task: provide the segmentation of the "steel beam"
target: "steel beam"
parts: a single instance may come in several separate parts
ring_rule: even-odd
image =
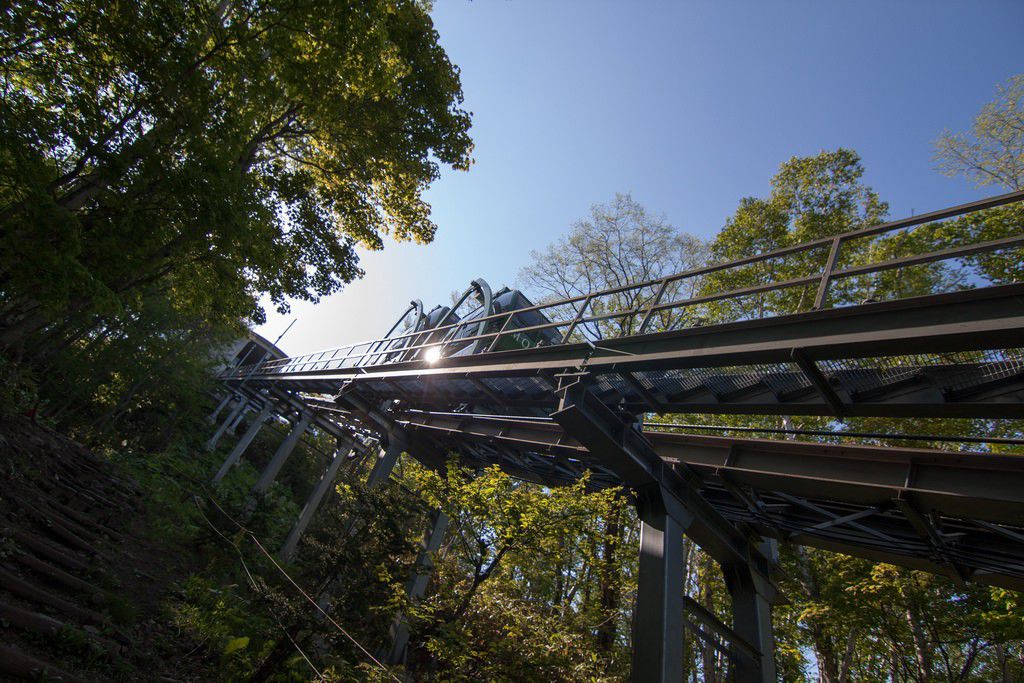
[[[625,485],[635,489],[657,486],[664,497],[664,502],[669,514],[686,529],[686,534],[720,563],[748,565],[752,559],[752,551],[742,534],[704,501],[697,492],[693,478],[687,481],[687,473],[677,471],[663,461],[639,432],[626,425],[605,406],[594,399],[582,380],[563,388],[560,408],[552,416],[604,466],[618,475]]]
[[[238,394],[239,401],[237,405],[228,415],[215,431],[211,438],[206,442],[205,447],[207,451],[213,451],[224,434],[235,420],[242,412],[248,404],[248,398]]]
[[[302,535],[318,509],[324,497],[333,484],[339,469],[346,460],[346,455],[352,451],[352,441],[343,444],[339,444],[334,455],[317,485],[308,498],[300,514],[280,551],[280,555],[285,560],[289,559],[294,552]]]
[[[377,459],[374,463],[366,483],[367,488],[373,489],[378,487],[388,480],[397,462],[398,458],[407,447],[407,442],[404,430],[394,429],[387,433],[387,441],[386,446],[380,449]],[[317,597],[317,606],[326,613],[331,611],[334,593],[343,581],[343,576],[339,574],[334,576]],[[346,534],[353,534],[357,529],[357,519],[350,519],[347,523]],[[386,416],[380,415],[379,419],[384,420]]]
[[[638,584],[635,608],[631,680],[640,683],[679,683],[683,678],[684,577],[683,526],[665,509],[661,492],[641,493],[638,497],[638,510],[641,522]]]
[[[726,475],[732,483],[799,496],[824,498],[869,506],[886,506],[898,498],[910,496],[919,507],[955,516],[1019,525],[1024,504],[1024,455],[958,452],[919,448],[848,445],[691,434],[647,429],[643,435],[664,462],[685,465],[707,481]],[[498,416],[452,415],[408,410],[401,419],[411,427],[444,433],[479,442],[499,440],[515,448],[588,459],[587,449],[555,422]]]
[[[703,497],[727,519],[750,526],[763,535],[957,578],[956,565],[965,569],[976,582],[1020,590],[1024,585],[1024,549],[1020,511],[1024,506],[1024,456],[941,451],[928,449],[841,445],[647,431],[643,435],[665,463],[688,468],[700,477]],[[586,468],[592,471],[591,486],[619,486],[623,480],[555,422],[545,419],[406,411],[401,423],[424,434],[433,434],[470,464],[498,465],[510,475],[549,486],[572,484]],[[897,514],[900,499],[911,500],[925,513],[942,515],[946,525],[954,524],[955,540],[936,547],[925,526],[915,527],[912,519]],[[496,445],[518,452],[522,462],[479,455]],[[571,471],[559,469],[558,463],[574,464]]]
[[[911,353],[923,354],[995,348],[1013,348],[1024,343],[1024,284],[1013,284],[896,300],[606,340],[596,347],[585,344],[568,344],[443,358],[430,365],[421,360],[374,366],[304,371],[269,371],[271,375],[254,374],[250,381],[267,381],[300,388],[304,382],[351,380],[357,383],[400,378],[412,380],[501,376],[534,376],[541,371],[555,372],[579,366],[585,357],[588,369],[595,372],[647,371],[681,368],[706,368],[790,362],[793,349],[799,349],[808,360],[863,358]]]
[[[437,509],[432,516],[431,525],[424,537],[421,551],[417,558],[413,576],[407,585],[407,596],[412,603],[419,602],[424,596],[434,565],[434,556],[440,548],[450,519],[443,511]],[[410,634],[407,621],[400,611],[395,617],[390,628],[391,645],[386,657],[387,663],[395,665],[404,663]]]
[[[266,491],[275,480],[277,475],[293,451],[313,419],[313,415],[308,412],[304,412],[289,434],[285,438],[279,446],[272,459],[266,466],[252,489],[252,494],[258,494]]]
[[[767,592],[776,590],[770,578],[770,561],[748,543],[746,537],[700,496],[696,489],[699,481],[693,474],[666,464],[640,434],[592,396],[586,377],[577,377],[560,388],[560,408],[551,416],[593,456],[635,491],[641,523],[641,551],[634,645],[633,676],[634,681],[678,681],[682,679],[683,579],[683,532],[734,575],[748,577]],[[761,636],[762,622],[750,623],[750,610],[761,609],[760,601],[748,606],[742,593],[739,610],[734,612],[734,628],[745,640],[762,645],[757,663],[736,669],[744,683],[755,680],[752,675],[767,676],[766,662],[774,655],[769,630],[767,646]]]
[[[688,596],[684,596],[684,604],[686,612],[686,621],[694,633],[720,651],[734,659],[741,657],[746,657],[756,664],[760,659],[760,652],[732,629],[724,624],[710,611]],[[718,639],[724,642],[724,646],[718,643]]]
[[[758,651],[757,659],[742,657],[734,659],[734,680],[738,683],[773,683],[777,680],[774,659],[774,640],[771,615],[771,606],[776,592],[773,586],[764,583],[756,572],[745,567],[723,567],[727,587],[732,599],[733,631]]]
[[[366,486],[371,489],[376,488],[386,481],[390,476],[397,462],[399,455],[408,448],[408,443],[404,433],[396,430],[389,433],[386,447],[381,449],[367,479]]]
[[[218,404],[212,413],[207,416],[207,421],[214,424],[221,412],[236,395],[229,390],[224,397]]]
[[[252,408],[251,404],[247,404],[245,408],[238,414],[229,427],[227,431],[234,433],[238,426],[242,421],[246,415]]]
[[[219,483],[223,478],[238,461],[255,438],[271,414],[273,409],[270,403],[265,403],[262,409],[253,420],[246,431],[233,448],[214,477],[212,481],[215,484]]]

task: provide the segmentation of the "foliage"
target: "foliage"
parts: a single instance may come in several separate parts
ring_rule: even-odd
[[[980,186],[996,185],[1012,190],[1024,189],[1024,75],[1017,75],[998,87],[995,99],[984,106],[976,118],[969,133],[953,133],[947,130],[935,142],[936,151],[935,156],[940,171],[950,176],[963,175]]]
[[[544,252],[531,252],[532,263],[520,270],[518,278],[526,289],[539,295],[539,301],[584,296],[591,293],[659,279],[675,273],[705,265],[708,254],[706,244],[692,235],[678,231],[662,217],[651,215],[628,194],[617,194],[610,203],[592,205],[589,217],[575,222],[567,235],[555,241]],[[658,294],[659,283],[591,299],[586,314],[593,316],[608,312],[649,306]],[[634,333],[641,323],[641,317],[633,315],[582,325],[579,332],[595,339]],[[693,295],[693,283],[686,281],[670,283],[661,294],[660,301],[667,302]],[[673,313],[655,314],[652,329],[666,329],[672,324]],[[554,308],[544,311],[551,319],[572,319],[579,309],[558,310]]]
[[[1023,623],[1017,599],[1000,599],[1011,592],[974,586],[962,589],[946,579],[819,550],[783,546],[784,592],[790,604],[775,608],[778,670],[785,680],[807,679],[815,670],[820,681],[945,679],[970,680],[999,675],[1013,679],[1019,649],[1014,636],[1000,630],[1002,624],[1018,629]],[[856,152],[842,149],[786,161],[773,179],[767,198],[746,198],[709,246],[709,263],[739,259],[872,226],[885,220],[887,204],[863,181],[864,169]],[[867,276],[833,281],[825,305],[840,305],[1020,281],[1020,250],[1005,251],[894,269]],[[836,267],[845,268],[1006,237],[1019,232],[1021,208],[1011,206],[844,243]],[[746,427],[795,427],[859,431],[1021,436],[1022,421],[861,418],[837,421],[807,416],[780,418],[730,415],[688,415],[664,420]],[[817,288],[816,278],[811,285],[750,294],[688,306],[676,317],[656,320],[652,330],[779,315],[811,309]],[[829,241],[822,250],[795,253],[686,279],[692,295],[709,298],[733,290],[817,275],[825,264]],[[574,230],[570,237],[582,244],[559,243],[543,254],[522,280],[542,292],[575,294],[584,289],[573,269],[549,267],[543,262],[588,264],[575,255],[608,251],[608,242],[600,232]],[[686,570],[687,592],[726,622],[730,609],[719,571],[705,554],[694,548],[688,555]],[[686,663],[690,674],[709,682],[727,675],[727,662],[708,644],[686,636]],[[623,277],[602,287],[641,282],[649,278],[647,269],[627,268]],[[613,305],[626,309],[638,304],[624,297]],[[949,448],[957,445],[939,442],[927,445]],[[879,438],[876,443],[908,444]]]
[[[839,149],[811,157],[791,159],[783,164],[771,182],[771,192],[767,198],[745,198],[712,242],[711,252],[715,261],[728,261],[756,255],[870,226],[882,222],[888,207],[872,189],[862,182],[864,171],[858,155],[851,150]],[[821,273],[829,252],[826,248],[794,253],[710,274],[702,282],[701,293],[705,295],[722,293],[747,287],[786,281]],[[817,287],[816,283],[732,298],[696,307],[693,314],[706,322],[724,322],[807,310],[813,303]],[[832,285],[832,299],[866,298],[862,293],[851,293],[843,282]],[[863,244],[848,244],[843,255],[850,260],[864,253]]]
[[[0,337],[3,410],[25,412],[86,442],[117,464],[144,491],[146,539],[175,561],[176,589],[161,597],[161,609],[200,659],[204,677],[221,680],[386,680],[405,673],[422,680],[622,681],[629,675],[639,525],[627,491],[596,488],[589,479],[555,489],[517,480],[495,468],[468,470],[454,458],[439,472],[407,460],[389,483],[374,490],[363,484],[370,463],[351,462],[289,562],[273,557],[334,447],[330,436],[310,430],[271,489],[253,500],[251,486],[281,440],[283,425],[269,424],[217,488],[208,484],[236,433],[208,453],[205,397],[222,348],[261,316],[260,295],[282,308],[290,298],[315,300],[360,275],[354,247],[382,248],[385,236],[429,242],[435,231],[422,193],[443,166],[468,167],[470,145],[457,68],[449,63],[422,3],[410,0],[221,2],[202,0],[111,5],[66,0],[45,5],[17,1],[0,15],[3,106],[0,110]],[[818,282],[718,301],[717,294],[820,274],[832,237],[884,221],[888,206],[864,180],[864,165],[853,150],[839,149],[783,162],[766,197],[747,197],[710,244],[681,232],[625,194],[598,206],[522,270],[519,280],[542,301],[639,283],[645,286],[589,300],[590,315],[700,297],[703,303],[657,312],[647,323],[651,331],[807,311],[813,306]],[[783,680],[956,681],[1024,678],[1024,604],[1018,594],[810,548],[782,545],[783,591],[789,602],[774,609],[778,669]],[[1021,280],[1022,251],[1009,249],[834,281],[825,304],[833,306]],[[984,183],[1021,187],[1021,80],[1018,76],[980,114],[970,135],[945,135],[938,144],[941,167]],[[1007,207],[843,244],[836,266],[842,269],[1019,233],[1021,208]],[[788,426],[1020,436],[1021,421],[856,419],[840,424],[825,419],[687,415],[685,420],[733,426]],[[732,609],[721,571],[709,555],[685,543],[685,592],[726,622]],[[728,681],[731,664],[712,643],[682,633],[687,680]],[[440,510],[450,521],[423,600],[410,600],[406,587],[420,565],[422,531]],[[810,241],[826,247],[660,285],[668,275]],[[585,324],[574,335],[594,340],[638,331],[642,313]],[[408,659],[393,671],[378,664],[399,618],[412,632]],[[309,602],[333,607],[328,620]],[[578,307],[550,314],[572,318]]]
[[[551,489],[513,479],[494,467],[473,473],[451,461],[443,476],[414,467],[402,481],[418,492],[429,507],[443,510],[450,519],[448,539],[438,556],[434,591],[424,603],[410,610],[414,636],[409,669],[419,677],[429,672],[439,680],[604,680],[624,676],[628,652],[628,617],[619,602],[609,602],[608,593],[622,594],[628,589],[635,555],[616,551],[622,536],[607,522],[624,518],[627,504],[619,490],[590,491],[588,481]]]
[[[429,242],[435,230],[421,194],[443,164],[466,169],[471,145],[457,69],[449,63],[425,10],[412,0],[368,0],[356,3],[275,1],[259,2],[166,1],[115,6],[69,0],[57,3],[15,2],[0,15],[3,105],[0,109],[0,218],[4,236],[0,260],[0,344],[19,345],[38,334],[61,337],[60,321],[73,317],[77,325],[97,314],[123,317],[125,307],[143,295],[165,294],[183,310],[212,319],[262,318],[257,296],[265,293],[282,310],[287,298],[315,300],[360,275],[354,245],[381,248],[383,235]]]

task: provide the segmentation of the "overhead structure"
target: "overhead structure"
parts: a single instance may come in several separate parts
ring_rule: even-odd
[[[228,385],[291,395],[315,412],[397,443],[430,467],[454,452],[472,466],[498,465],[513,475],[548,485],[571,484],[587,473],[593,487],[624,486],[633,493],[642,525],[634,679],[676,681],[682,654],[678,631],[684,623],[704,637],[727,641],[737,681],[774,681],[769,611],[776,596],[771,539],[783,539],[988,584],[1024,588],[1024,457],[719,437],[644,428],[643,415],[678,413],[1024,419],[1024,233],[1020,227],[985,230],[986,211],[1023,201],[1021,191],[644,282],[535,305],[515,289],[493,293],[485,281],[475,280],[455,305],[425,313],[416,301],[384,338],[321,352],[231,368],[222,375]],[[725,626],[682,595],[677,543],[685,532],[722,565],[733,602],[733,624]],[[950,219],[973,227],[962,240],[936,239],[919,253],[907,253],[909,245],[930,243],[904,237]],[[477,309],[460,313],[474,299]]]
[[[668,466],[697,475],[700,495],[733,524],[765,536],[857,555],[964,580],[968,579],[1024,591],[1024,456],[909,448],[842,445],[701,435],[649,428],[642,435]],[[621,481],[553,419],[412,411],[403,412],[399,422],[418,432],[429,433],[474,466],[498,465],[525,480],[548,484],[575,482],[589,469],[594,488],[621,485]]]

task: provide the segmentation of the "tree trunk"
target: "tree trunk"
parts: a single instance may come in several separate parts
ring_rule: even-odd
[[[710,556],[704,552],[700,582],[701,605],[714,615],[714,604],[710,578],[714,570],[714,563]],[[701,640],[701,649],[704,679],[704,683],[716,683],[719,679],[718,665],[716,657],[717,652],[709,642]]]
[[[553,601],[554,612],[561,613],[563,608],[563,603],[565,591],[565,573],[567,568],[564,561],[564,557],[565,541],[564,537],[560,537],[558,543],[558,559],[555,569],[555,581]]]
[[[908,604],[905,611],[905,616],[912,634],[918,671],[918,680],[922,683],[929,683],[933,677],[933,667],[931,653],[928,640],[916,611],[911,604]]]
[[[994,647],[995,652],[1000,671],[1000,675],[1002,683],[1012,683],[1009,675],[1008,662],[1008,658],[1005,649],[1002,644],[996,644]]]
[[[597,631],[597,648],[604,653],[610,653],[614,645],[617,634],[617,620],[615,614],[619,607],[619,594],[618,585],[615,579],[617,575],[615,568],[615,551],[621,537],[620,511],[617,507],[606,521],[599,574],[600,579],[600,603],[602,619]]]
[[[853,659],[856,651],[856,630],[851,628],[847,638],[846,646],[839,672],[838,683],[849,683]]]
[[[808,619],[808,626],[815,655],[817,659],[820,683],[839,683],[840,679],[839,673],[840,667],[834,645],[819,618]],[[796,546],[795,551],[801,582],[809,598],[813,601],[820,601],[820,587],[804,547]]]

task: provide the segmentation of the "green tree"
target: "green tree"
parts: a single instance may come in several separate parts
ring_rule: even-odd
[[[531,252],[531,263],[520,271],[518,279],[523,287],[541,302],[573,297],[658,279],[683,271],[707,265],[708,254],[707,245],[701,240],[672,226],[665,218],[651,214],[628,194],[617,194],[611,202],[592,205],[589,216],[574,223],[566,236],[555,241],[544,250]],[[618,310],[640,309],[651,304],[659,289],[658,282],[649,286],[593,298],[588,305],[586,316],[595,316]],[[582,325],[579,332],[595,339],[636,333],[644,314],[634,314]],[[660,301],[664,303],[694,295],[695,282],[683,280],[671,283],[661,295]],[[679,322],[669,310],[655,315],[649,325],[649,330],[668,329]],[[583,303],[544,311],[550,318],[571,319]]]
[[[0,38],[3,86],[0,114],[0,221],[4,233],[0,253],[0,340],[7,347],[70,317],[117,312],[132,293],[157,290],[238,316],[261,320],[257,297],[263,292],[281,308],[289,297],[315,300],[360,275],[354,244],[381,249],[383,235],[429,242],[435,230],[421,192],[438,176],[440,163],[466,169],[471,146],[457,69],[449,63],[423,6],[411,0],[368,0],[364,2],[159,2],[110,6],[69,0],[55,4],[15,3],[0,15]]]
[[[954,133],[947,130],[935,141],[935,159],[941,172],[950,176],[964,175],[979,186],[997,185],[1012,190],[1024,189],[1024,75],[1017,75],[998,87],[993,101],[985,105],[975,119],[970,131],[965,133]]]
[[[618,604],[608,605],[602,590],[624,590],[622,569],[599,550],[606,544],[620,541],[606,533],[606,519],[623,517],[626,502],[617,490],[589,491],[586,479],[567,487],[548,488],[515,480],[494,467],[473,473],[451,461],[443,475],[413,468],[403,481],[431,507],[443,510],[451,520],[448,539],[438,556],[434,591],[422,605],[409,610],[414,617],[412,668],[422,674],[432,671],[441,680],[562,680],[599,679],[609,674],[623,676],[622,663],[629,660],[625,642],[616,637],[625,620]],[[614,576],[598,576],[601,568]],[[612,622],[617,629],[601,629]],[[609,638],[614,642],[602,645],[602,638]]]
[[[782,164],[771,182],[771,192],[767,198],[745,198],[712,242],[711,253],[716,261],[729,261],[764,253],[880,223],[889,209],[875,191],[862,182],[864,170],[859,156],[851,150],[841,148],[834,151],[824,151],[812,157],[793,158]],[[705,277],[701,293],[708,295],[819,274],[824,266],[828,249],[795,253],[717,272]],[[772,291],[761,292],[699,306],[699,317],[708,322],[722,322],[790,313],[808,309],[813,305],[817,283]],[[854,297],[845,283],[839,282],[831,288],[832,299]],[[848,261],[864,251],[864,245],[848,245],[843,252]]]

